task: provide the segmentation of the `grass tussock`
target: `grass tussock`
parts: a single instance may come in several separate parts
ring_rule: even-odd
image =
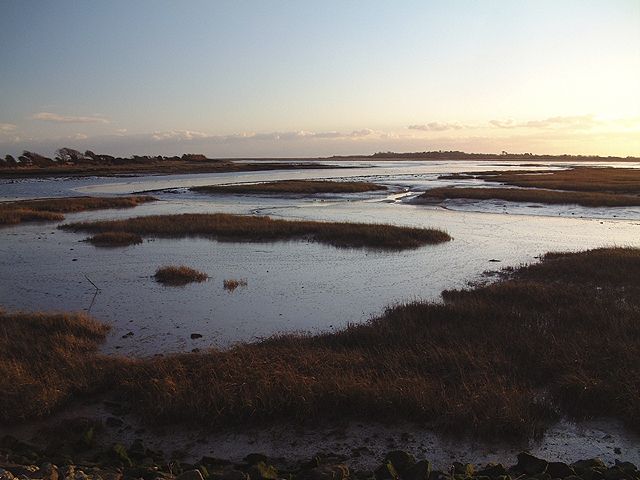
[[[11,225],[31,221],[60,221],[64,219],[64,214],[84,211],[117,208],[132,208],[143,203],[158,200],[150,196],[127,196],[125,197],[88,197],[54,198],[31,200],[24,200],[0,203],[0,225]]]
[[[251,216],[217,213],[219,214],[189,214],[146,216],[120,220],[72,223],[59,227],[67,230],[97,233],[110,231],[133,233],[137,235],[176,238],[195,236],[211,238],[224,241],[252,241],[256,242],[305,239],[339,247],[360,248],[364,247],[395,250],[415,248],[428,244],[434,244],[452,240],[446,232],[435,229],[404,227],[390,225],[336,222],[297,221],[274,219],[264,216]]]
[[[249,193],[264,194],[308,194],[331,193],[357,193],[383,190],[387,190],[387,187],[373,183],[366,182],[344,181],[345,182],[321,180],[323,181],[303,180],[288,180],[282,181],[248,184],[220,185],[216,185],[193,187],[190,190],[205,193],[230,193],[245,194]]]
[[[143,240],[141,236],[136,234],[124,232],[103,232],[105,233],[100,233],[87,238],[87,241],[92,244],[99,247],[117,247],[128,246],[137,244],[141,244]]]
[[[0,422],[7,423],[46,416],[78,394],[87,394],[104,387],[107,372],[112,371],[110,362],[97,356],[96,351],[108,332],[108,327],[84,314],[46,313],[9,313],[0,311],[0,404]]]
[[[156,281],[165,285],[174,286],[181,286],[195,282],[203,282],[209,279],[208,275],[186,266],[166,266],[158,269],[155,274]]]
[[[223,282],[223,288],[228,291],[232,292],[236,290],[237,288],[242,287],[246,287],[248,283],[246,279],[224,279]]]
[[[532,187],[559,190],[590,192],[606,192],[622,194],[631,194],[640,195],[640,169],[628,168],[598,167],[578,167],[565,170],[550,170],[534,172],[525,170],[515,171],[494,171],[468,174],[492,182],[497,182],[520,187]]]
[[[548,422],[564,414],[574,418],[609,416],[623,420],[633,429],[640,430],[640,263],[640,249],[612,248],[575,253],[547,254],[539,264],[517,268],[510,277],[483,287],[443,292],[444,304],[417,302],[389,308],[384,315],[365,324],[351,326],[339,332],[320,335],[282,335],[255,344],[240,344],[226,351],[181,354],[130,361],[122,359],[108,365],[81,354],[83,368],[77,370],[49,360],[50,349],[57,344],[53,337],[35,326],[26,331],[12,329],[0,336],[3,356],[16,337],[24,350],[12,352],[12,361],[28,362],[20,375],[40,380],[43,367],[47,377],[58,380],[34,386],[37,392],[51,384],[72,385],[79,391],[95,388],[94,370],[118,369],[109,391],[130,403],[134,411],[153,422],[187,422],[217,426],[284,420],[369,419],[412,420],[441,431],[501,439],[539,434]],[[12,413],[22,419],[40,411],[40,397],[24,393],[12,406]],[[14,387],[16,377],[0,376],[3,392]],[[0,396],[2,418],[7,418],[7,398]],[[75,355],[64,347],[55,354]],[[54,405],[61,396],[55,394],[51,401]],[[13,364],[5,359],[3,369]]]
[[[640,196],[610,193],[564,191],[526,188],[507,188],[441,187],[428,190],[417,198],[418,202],[439,201],[446,199],[461,199],[488,200],[493,199],[516,202],[532,202],[548,204],[574,204],[591,207],[607,207],[640,206]]]

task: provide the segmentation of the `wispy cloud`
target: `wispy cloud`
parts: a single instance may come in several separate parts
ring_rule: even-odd
[[[213,135],[198,131],[184,130],[156,131],[151,136],[152,139],[159,142],[166,141],[181,141],[208,140],[223,143],[228,143],[248,141],[283,141],[337,139],[359,139],[375,135],[376,131],[366,128],[349,132],[328,131],[324,132],[316,132],[304,130],[262,133],[246,132],[228,135]]]
[[[591,128],[602,123],[595,119],[593,115],[587,114],[588,115],[570,116],[556,116],[538,120],[532,120],[521,122],[516,122],[512,119],[502,120],[492,120],[488,123],[493,127],[505,129],[522,128],[536,128],[540,129],[563,128],[569,128],[573,129],[584,128]]]
[[[451,130],[459,130],[465,128],[465,126],[457,122],[430,122],[426,124],[419,124],[409,125],[408,129],[412,130],[429,131],[438,131],[436,132]]]
[[[110,123],[110,120],[100,115],[85,116],[63,115],[50,112],[39,112],[34,114],[31,118],[37,120],[59,123],[91,123],[106,124]]]
[[[0,123],[0,133],[12,133],[16,130],[17,126],[13,124],[9,123]]]

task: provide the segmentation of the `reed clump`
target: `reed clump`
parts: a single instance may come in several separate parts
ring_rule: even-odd
[[[387,187],[373,183],[367,182],[343,181],[345,182],[322,180],[288,180],[281,181],[247,184],[215,185],[192,187],[191,190],[204,193],[265,194],[308,194],[331,193],[357,193],[383,190],[387,190]]]
[[[246,279],[224,279],[223,282],[223,288],[228,291],[232,292],[236,290],[237,288],[242,287],[246,287],[248,283]]]
[[[472,187],[440,187],[428,190],[417,198],[418,202],[440,201],[446,199],[500,200],[516,202],[531,202],[549,204],[574,204],[591,207],[607,207],[640,206],[640,196],[610,193],[566,191],[526,188],[494,188]]]
[[[207,274],[186,266],[166,266],[158,269],[154,276],[157,282],[171,286],[182,286],[189,283],[206,281],[209,277]]]
[[[119,247],[140,244],[143,242],[143,238],[139,235],[125,232],[104,232],[91,236],[85,240],[98,247]]]
[[[84,211],[117,208],[132,208],[146,202],[156,201],[157,199],[151,196],[141,195],[143,196],[103,197],[72,197],[14,201],[0,203],[0,225],[10,225],[33,221],[60,221],[64,219],[64,214]]]
[[[217,214],[188,214],[148,216],[117,220],[73,223],[59,226],[67,230],[95,233],[106,232],[126,232],[146,236],[177,238],[198,236],[224,241],[249,241],[258,242],[305,239],[344,248],[371,248],[397,250],[419,247],[428,244],[442,243],[452,239],[446,232],[436,229],[404,227],[382,224],[376,224],[282,220],[263,216],[252,216],[215,213]]]

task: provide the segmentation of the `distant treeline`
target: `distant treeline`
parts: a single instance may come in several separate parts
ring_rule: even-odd
[[[184,154],[180,156],[145,156],[133,155],[127,158],[95,153],[89,150],[83,152],[69,148],[61,148],[57,150],[54,158],[50,158],[35,152],[25,150],[18,158],[8,154],[4,158],[0,158],[0,168],[29,167],[47,167],[67,165],[124,165],[133,163],[142,164],[150,164],[162,161],[185,161],[189,162],[206,161],[214,161],[201,154]]]
[[[379,152],[371,155],[365,158],[384,159],[423,159],[446,160],[490,160],[494,159],[507,160],[526,160],[559,161],[640,161],[640,157],[626,156],[628,157],[608,156],[606,157],[594,155],[541,155],[529,153],[509,153],[504,151],[499,154],[489,153],[468,153],[460,151],[440,151],[408,152],[409,153],[386,152]],[[333,159],[346,158],[362,158],[362,156],[352,156],[348,157],[334,156]]]

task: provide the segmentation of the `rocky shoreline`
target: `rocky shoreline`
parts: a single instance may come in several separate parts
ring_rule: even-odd
[[[640,480],[640,472],[633,463],[616,460],[612,466],[597,458],[581,460],[570,464],[556,461],[549,461],[524,452],[517,455],[516,463],[510,466],[494,463],[478,466],[469,463],[453,462],[449,467],[438,470],[427,459],[418,459],[403,450],[389,451],[374,470],[353,469],[347,457],[335,454],[318,455],[304,462],[291,462],[284,458],[271,458],[259,453],[248,454],[240,463],[204,455],[198,462],[181,462],[181,453],[176,451],[171,459],[160,452],[146,448],[139,439],[128,446],[115,444],[97,449],[92,445],[95,432],[90,426],[82,431],[61,431],[59,439],[42,451],[9,435],[0,438],[0,480],[178,480],[343,480],[351,478],[358,480],[628,480]],[[357,457],[358,447],[352,450]]]

